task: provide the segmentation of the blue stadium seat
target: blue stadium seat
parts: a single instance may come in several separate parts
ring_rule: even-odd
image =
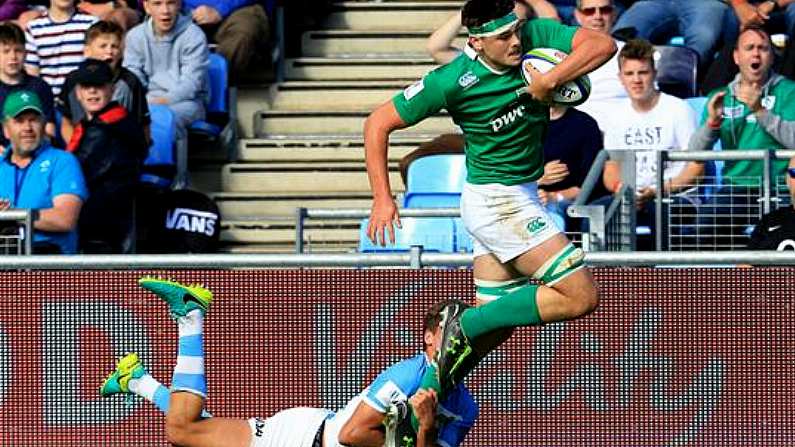
[[[697,81],[698,53],[688,47],[665,45],[655,45],[656,55],[657,83],[661,91],[682,98],[692,97],[697,95]]]
[[[455,226],[452,218],[401,218],[402,228],[396,230],[396,244],[383,247],[373,244],[367,236],[368,219],[363,219],[360,224],[360,233],[359,252],[406,252],[413,246],[422,246],[424,251],[447,252],[455,252]]]
[[[198,120],[192,123],[189,128],[189,147],[209,145],[231,151],[234,143],[235,119],[234,89],[228,86],[228,63],[223,56],[212,51],[209,56],[208,77],[210,95],[207,105],[207,116],[205,120]]]
[[[409,166],[407,174],[407,188],[404,201],[404,207],[413,208],[425,208],[456,207],[460,206],[460,198],[466,174],[465,154],[440,154],[422,157],[412,162]]]
[[[150,129],[151,131],[152,145],[149,149],[148,157],[144,161],[143,171],[140,181],[165,188],[171,185],[176,171],[175,152],[176,119],[173,111],[166,105],[153,104],[149,106],[151,121]]]

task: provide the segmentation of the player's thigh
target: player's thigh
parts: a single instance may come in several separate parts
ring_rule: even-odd
[[[512,267],[522,276],[532,277],[537,276],[539,271],[551,260],[564,252],[571,243],[564,234],[559,233],[537,246],[520,255],[511,262]],[[572,272],[559,281],[550,286],[552,288],[566,296],[591,296],[597,293],[597,288],[590,270],[586,267]]]
[[[489,253],[475,257],[473,264],[473,275],[476,281],[480,280],[491,281],[506,281],[524,276],[517,271],[511,264],[503,263],[493,254]]]

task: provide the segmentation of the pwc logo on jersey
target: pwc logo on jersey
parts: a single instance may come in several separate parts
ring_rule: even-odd
[[[204,234],[208,236],[214,235],[216,225],[218,218],[218,214],[186,208],[176,208],[166,213],[166,228],[170,230],[180,230],[188,232]]]
[[[516,104],[515,106],[496,118],[490,122],[493,132],[497,133],[512,128],[515,123],[526,117],[526,110],[524,104]]]

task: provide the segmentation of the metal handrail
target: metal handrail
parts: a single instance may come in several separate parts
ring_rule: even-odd
[[[362,254],[212,254],[132,255],[56,255],[0,256],[0,270],[128,270],[151,269],[248,269],[335,267],[471,267],[473,255],[457,253],[434,253],[417,250],[414,253]],[[593,267],[673,266],[693,267],[697,266],[778,265],[795,266],[795,252],[759,251],[739,251],[733,252],[593,252],[584,254],[586,264]]]
[[[656,210],[655,221],[656,228],[663,229],[663,196],[660,192],[664,186],[664,173],[663,164],[667,161],[731,161],[756,160],[764,162],[762,180],[762,195],[761,199],[762,211],[765,215],[771,211],[771,203],[774,199],[772,192],[772,165],[773,159],[789,159],[795,156],[795,150],[753,149],[740,149],[736,150],[716,150],[695,151],[681,150],[659,151],[656,158],[657,167],[656,172],[656,183],[658,193],[655,198],[655,206]],[[662,250],[664,244],[663,231],[656,231],[655,250]]]
[[[371,210],[363,208],[357,209],[310,209],[302,207],[297,207],[295,211],[295,229],[296,233],[295,242],[295,252],[299,254],[304,253],[304,222],[307,218],[322,219],[354,219],[369,218]],[[398,214],[402,217],[460,217],[460,208],[405,208],[398,210]]]
[[[28,209],[7,209],[9,210],[0,211],[0,221],[15,221],[22,225],[24,232],[23,236],[24,246],[24,254],[28,255],[32,254],[33,225],[31,211]]]

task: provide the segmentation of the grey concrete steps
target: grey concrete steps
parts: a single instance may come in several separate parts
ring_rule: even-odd
[[[320,30],[306,32],[302,37],[303,56],[318,57],[360,57],[366,55],[372,57],[385,57],[394,56],[424,58],[428,56],[425,50],[429,31],[380,30],[374,31],[340,30]],[[465,43],[465,35],[460,35],[452,44],[461,49]]]
[[[221,231],[222,251],[241,253],[284,253],[295,252],[295,230],[294,221],[283,219],[259,219],[257,220],[227,220],[222,222]],[[334,221],[306,221],[304,229],[304,244],[305,252],[355,252],[358,246],[359,234],[359,220],[336,220]]]
[[[288,80],[412,80],[421,78],[424,74],[436,67],[432,60],[425,55],[423,57],[411,58],[354,58],[304,57],[288,60],[286,76]]]
[[[423,2],[341,2],[334,5],[334,9],[324,22],[324,28],[333,29],[373,30],[384,29],[392,29],[415,30],[431,32],[446,21],[452,14],[460,10],[462,2],[454,1],[425,1]]]
[[[369,110],[353,111],[320,111],[316,112],[271,110],[258,112],[255,116],[254,137],[265,137],[275,135],[295,135],[308,134],[320,136],[329,134],[356,137],[361,137],[364,121],[369,114]],[[410,128],[397,131],[393,135],[412,134],[438,135],[444,133],[457,132],[458,130],[448,115],[442,114],[429,118]]]
[[[282,110],[302,110],[306,111],[319,110],[329,111],[370,110],[387,101],[411,84],[415,80],[397,81],[372,81],[362,80],[360,81],[298,81],[282,83],[274,90],[269,109]]]
[[[221,175],[222,191],[229,192],[301,192],[305,193],[322,192],[369,192],[370,188],[366,171],[361,164],[335,164],[281,167],[270,164],[248,163],[244,164],[228,164],[224,166]],[[390,167],[390,180],[393,190],[397,192],[406,190],[396,167]]]
[[[243,219],[273,217],[290,218],[294,216],[295,209],[299,207],[311,208],[356,209],[366,209],[372,205],[372,196],[370,192],[313,192],[309,193],[287,192],[282,193],[252,192],[223,192],[210,194],[218,205],[224,219],[239,220]]]
[[[362,139],[318,139],[244,139],[239,142],[238,157],[238,162],[285,162],[308,161],[318,162],[349,161],[364,162],[364,145]],[[395,138],[390,140],[388,155],[390,161],[399,161],[403,156],[416,149],[419,145],[428,140],[423,138],[405,139]]]

